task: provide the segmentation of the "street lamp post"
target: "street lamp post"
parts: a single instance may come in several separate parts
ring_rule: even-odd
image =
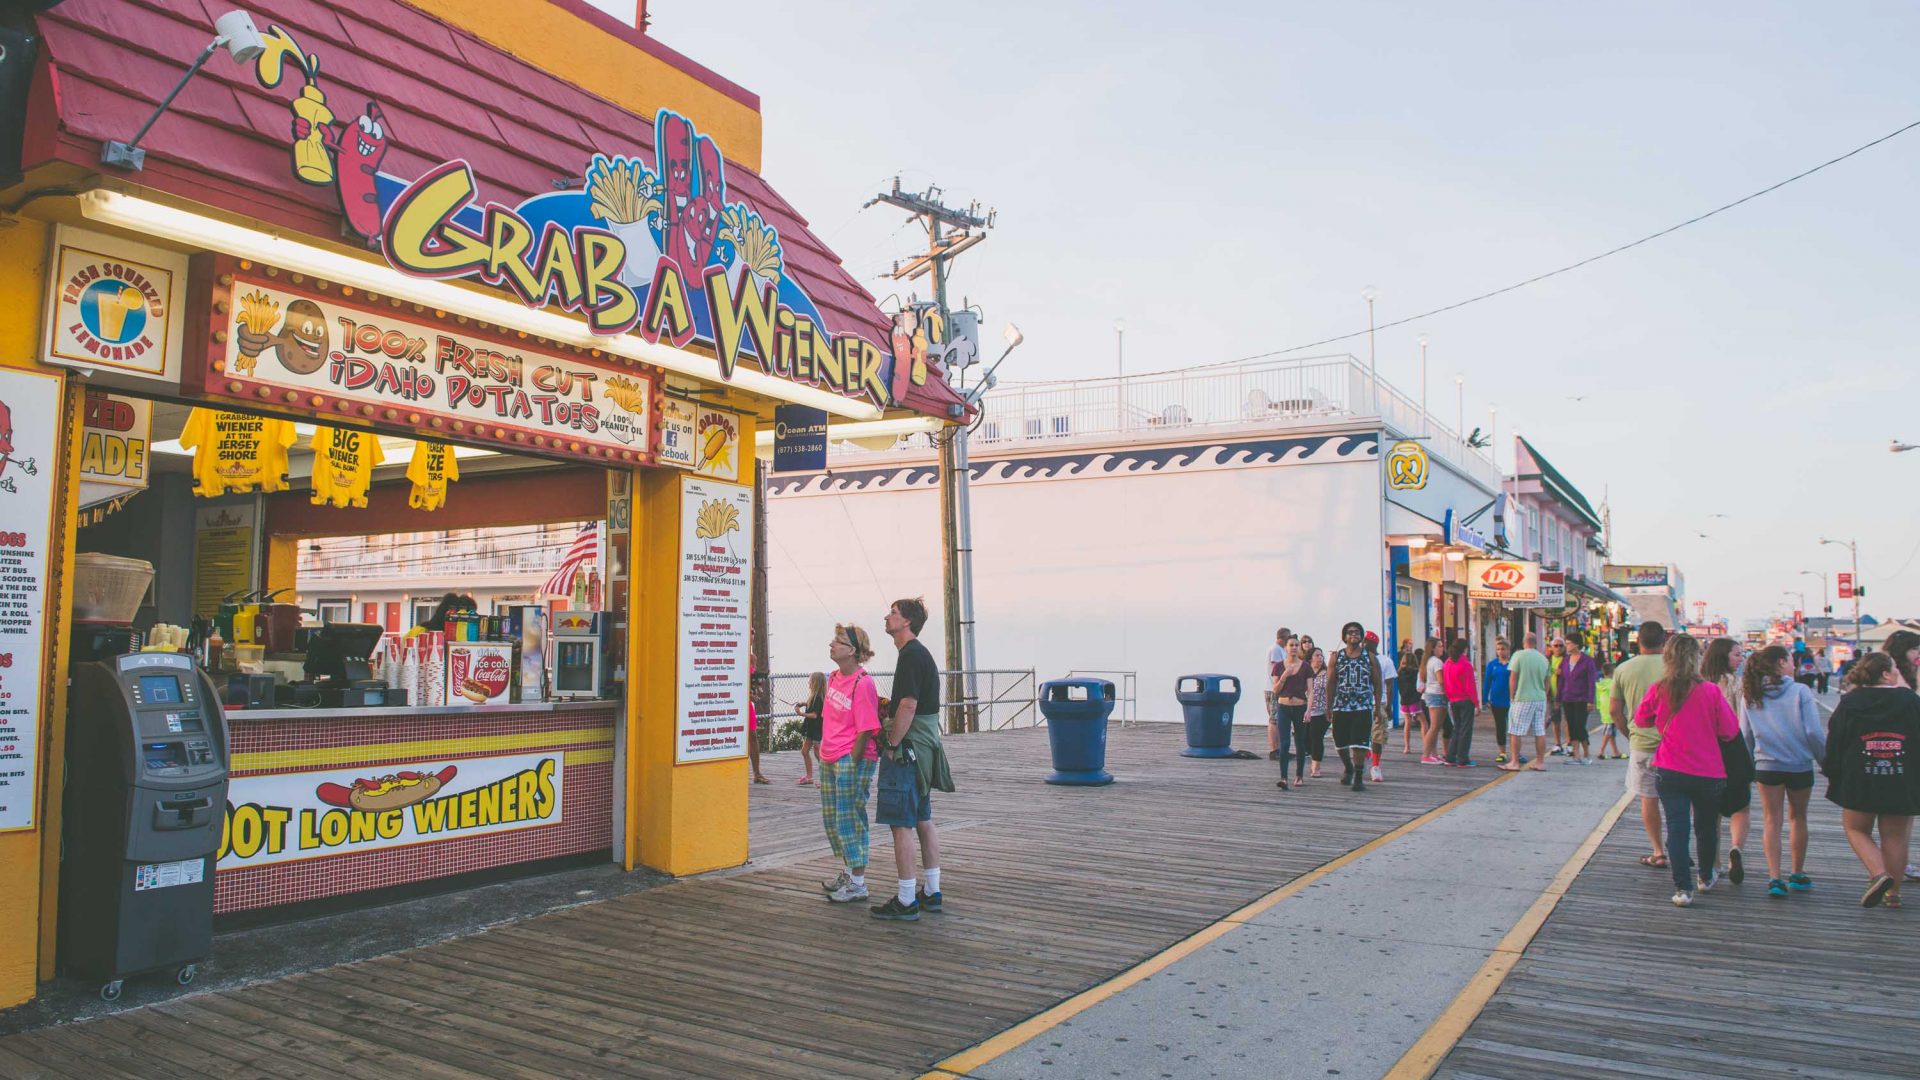
[[[1369,348],[1369,371],[1372,388],[1371,392],[1374,405],[1374,412],[1378,415],[1378,392],[1377,357],[1375,342],[1375,323],[1374,304],[1377,294],[1371,285],[1363,289],[1362,296],[1367,305],[1369,324],[1368,336]]]
[[[1805,570],[1798,572],[1803,576],[1816,576],[1820,578],[1822,585],[1822,598],[1823,602],[1821,610],[1822,615],[1830,618],[1831,614],[1830,605],[1828,599],[1829,595],[1828,586],[1828,575],[1824,572],[1818,571]]]
[[[1421,390],[1421,419],[1423,436],[1430,435],[1427,413],[1428,397],[1428,368],[1427,355],[1429,340],[1427,336],[1423,334],[1419,338],[1421,376],[1420,380]]]
[[[1820,537],[1819,544],[1824,545],[1833,545],[1844,546],[1849,550],[1852,587],[1853,613],[1853,643],[1856,661],[1860,650],[1860,588],[1861,584],[1858,572],[1857,540],[1840,541]]]

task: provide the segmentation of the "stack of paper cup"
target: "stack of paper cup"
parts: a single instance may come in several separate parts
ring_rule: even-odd
[[[425,635],[428,653],[423,662],[423,669],[427,672],[424,704],[443,705],[446,700],[446,668],[445,633],[440,631],[432,631]]]
[[[401,655],[399,667],[398,685],[405,688],[409,694],[409,703],[416,705],[425,703],[421,700],[422,688],[422,673],[419,661],[419,652],[416,644],[420,639],[416,637],[403,640],[401,644]]]

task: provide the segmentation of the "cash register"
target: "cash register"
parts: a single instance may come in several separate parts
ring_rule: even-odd
[[[405,689],[388,688],[386,683],[374,677],[371,658],[385,629],[379,625],[367,623],[329,623],[313,632],[308,644],[304,671],[318,690],[318,705],[322,708],[353,708],[407,705]]]
[[[211,949],[214,865],[221,840],[227,789],[229,746],[224,718],[215,689],[187,655],[145,651],[74,665],[67,759],[60,904],[59,964],[66,973],[96,982],[104,1000],[118,1000],[125,977],[170,968],[179,984],[189,984]]]

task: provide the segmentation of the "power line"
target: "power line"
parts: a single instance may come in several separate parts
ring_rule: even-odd
[[[1701,222],[1808,177],[1920,126],[1920,121],[1915,121],[1811,168],[1721,206],[1630,242],[1578,261],[1506,286],[1414,315],[1353,332],[1303,344],[1210,364],[1198,365],[1202,367],[1229,366],[1363,337],[1371,333],[1407,324],[1493,298],[1589,265],[1669,235],[1681,229]]]

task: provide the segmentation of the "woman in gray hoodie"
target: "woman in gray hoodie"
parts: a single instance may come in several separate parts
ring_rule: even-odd
[[[1763,809],[1763,847],[1769,871],[1768,893],[1776,898],[1812,888],[1811,878],[1803,872],[1807,845],[1807,808],[1814,781],[1814,770],[1825,752],[1826,732],[1812,690],[1795,680],[1794,660],[1786,648],[1776,645],[1759,650],[1748,659],[1742,683],[1741,731],[1753,755]],[[1783,807],[1790,821],[1791,872],[1782,877],[1780,829]]]

